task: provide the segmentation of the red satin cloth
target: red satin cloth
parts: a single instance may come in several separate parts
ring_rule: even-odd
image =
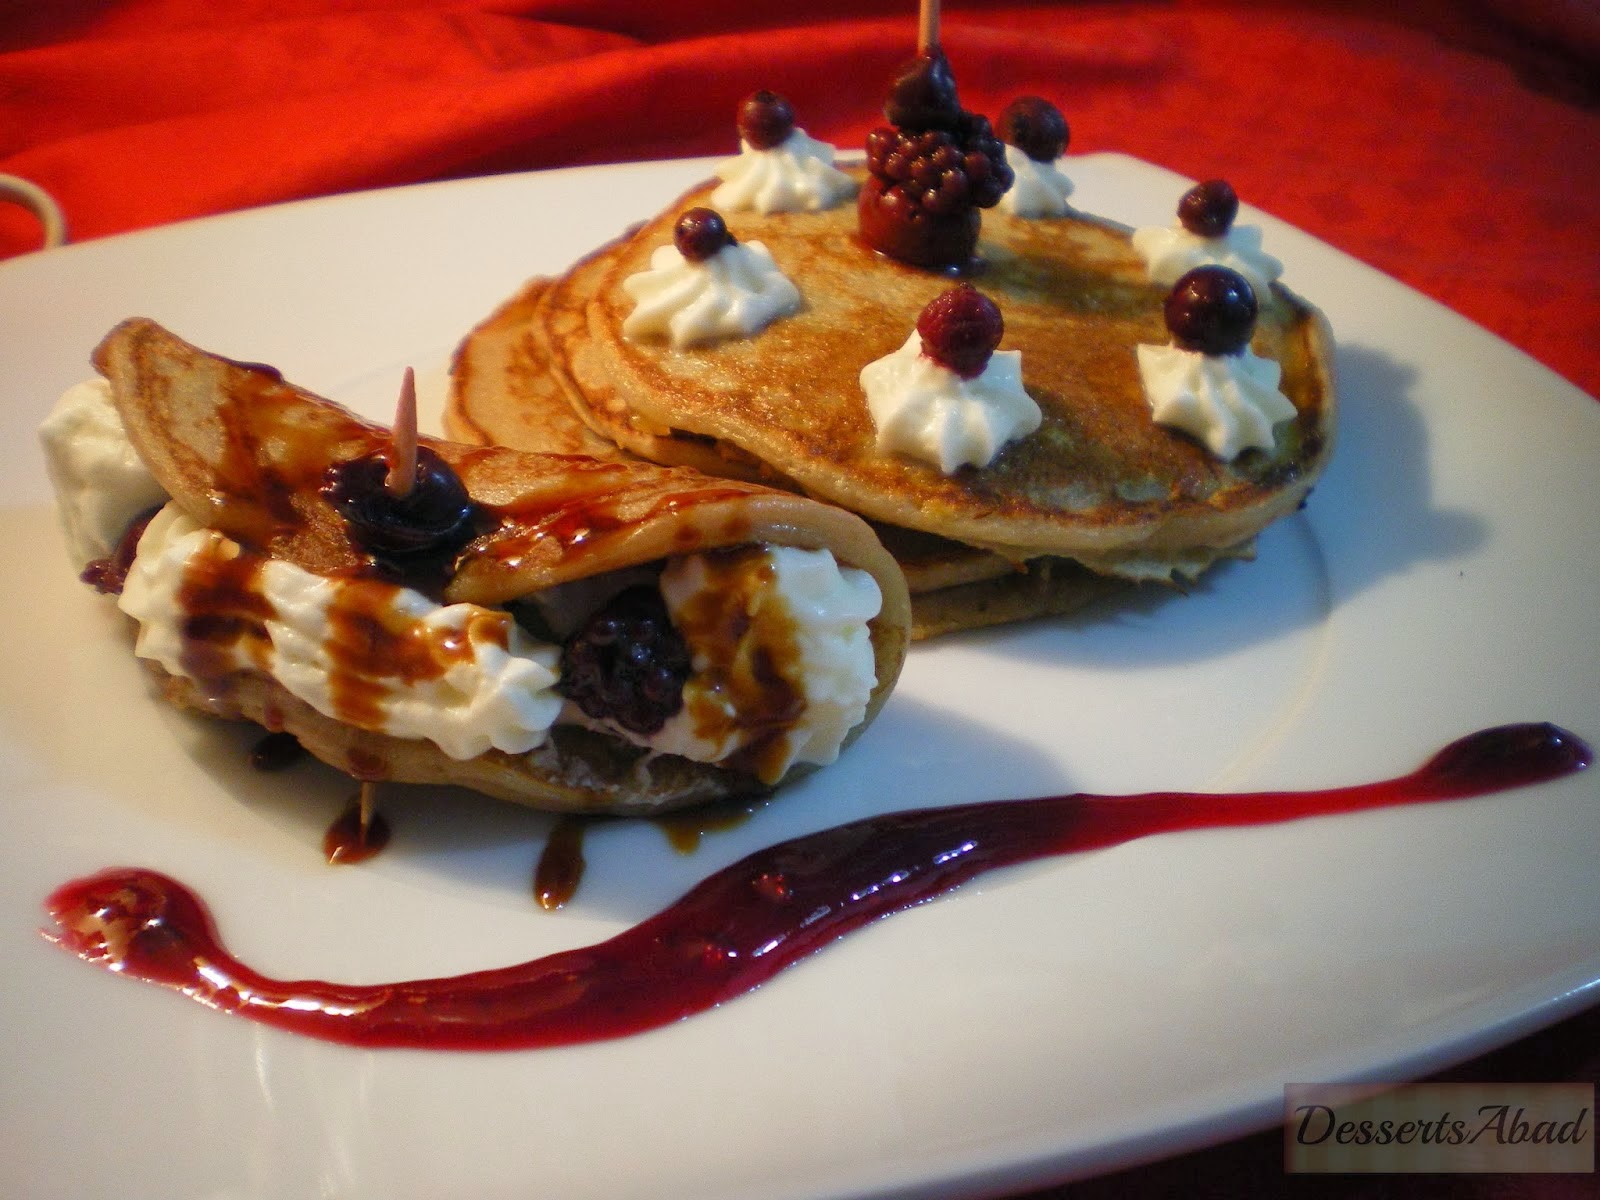
[[[854,146],[875,123],[888,74],[914,47],[914,0],[814,0],[803,6],[756,0],[675,5],[616,0],[105,0],[0,0],[0,170],[38,182],[62,202],[75,240],[298,197],[497,171],[731,151],[734,103],[757,86],[783,91],[812,135]],[[967,107],[994,114],[1013,96],[1032,91],[1056,100],[1073,126],[1071,152],[1122,151],[1195,177],[1227,176],[1244,198],[1457,309],[1586,389],[1600,395],[1600,7],[1595,0],[1141,2],[1015,7],[946,3],[943,34]],[[1595,1177],[1286,1179],[1276,1133],[1056,1192],[1050,1196],[1232,1195],[1554,1197],[1596,1195]],[[1455,1074],[1487,1081],[1600,1080],[1600,1013],[1593,1011]],[[0,205],[0,258],[32,249],[39,229],[22,211]]]
[[[731,150],[733,104],[758,85],[785,92],[812,134],[854,145],[875,122],[886,76],[914,43],[914,0],[814,0],[801,8],[765,0],[654,6],[625,0],[73,0],[0,0],[0,171],[29,178],[58,196],[78,240],[277,200],[483,172]],[[1072,151],[1120,150],[1196,177],[1228,176],[1243,197],[1461,311],[1591,392],[1600,394],[1600,112],[1600,9],[1593,0],[1218,3],[1165,3],[946,6],[944,36],[968,107],[993,113],[1023,90],[1055,98],[1073,125]],[[0,205],[0,256],[30,249],[38,230],[22,211]]]

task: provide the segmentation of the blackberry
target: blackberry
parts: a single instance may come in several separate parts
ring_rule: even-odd
[[[1209,238],[1223,236],[1229,231],[1237,214],[1239,203],[1235,190],[1226,180],[1217,179],[1204,182],[1191,189],[1182,196],[1178,208],[1178,217],[1183,227],[1196,236]]]
[[[609,720],[631,732],[645,736],[655,733],[683,706],[682,692],[690,672],[691,658],[686,644],[672,622],[658,589],[641,584],[618,593],[569,636],[562,648],[558,692],[574,702],[591,718]]]
[[[936,47],[922,54],[896,76],[883,112],[891,124],[872,131],[866,143],[870,176],[857,201],[861,236],[870,247],[893,258],[927,269],[965,271],[973,268],[980,223],[977,210],[994,206],[1013,182],[1013,172],[987,118],[961,109],[949,63]]]
[[[737,127],[740,135],[753,149],[766,150],[782,144],[790,135],[794,128],[794,113],[788,101],[782,96],[767,90],[760,90],[743,99],[737,114]]]
[[[962,284],[943,293],[927,305],[919,316],[916,326],[926,356],[964,378],[971,379],[981,374],[1003,335],[1003,318],[998,307],[969,284]]]
[[[1257,301],[1252,287],[1244,277],[1225,267],[1209,265],[1193,269],[1180,278],[1171,290],[1164,306],[1165,321],[1174,341],[1180,348],[1215,356],[1240,353],[1250,341],[1257,315]]]
[[[1065,150],[1070,138],[1070,129],[1063,115],[1056,106],[1038,96],[1023,96],[1012,101],[1001,113],[999,127],[1004,141],[1016,147],[1034,161],[1049,163],[1060,157]]]
[[[909,214],[923,212],[933,217],[954,216],[970,208],[991,208],[1012,184],[1013,172],[1005,160],[1003,147],[992,131],[987,119],[977,114],[962,114],[956,129],[900,130],[882,126],[869,134],[866,145],[868,170],[881,181],[886,204]]]
[[[680,254],[689,262],[702,262],[712,257],[724,247],[736,243],[721,215],[713,209],[698,207],[685,211],[678,219],[674,228],[674,243]]]

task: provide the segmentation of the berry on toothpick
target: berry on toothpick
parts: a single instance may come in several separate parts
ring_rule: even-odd
[[[944,292],[927,305],[918,317],[916,328],[922,342],[922,354],[967,380],[982,374],[1003,335],[1004,326],[1002,314],[995,304],[969,284],[962,284]]]
[[[392,563],[454,552],[475,536],[478,510],[452,467],[436,452],[418,443],[414,370],[407,367],[388,447],[330,466],[321,493],[347,523],[352,542],[377,558]]]
[[[411,490],[417,478],[417,404],[414,369],[408,365],[404,372],[395,420],[391,430],[391,448],[389,468],[384,481],[385,488],[392,497],[402,500]]]
[[[1249,343],[1257,316],[1257,301],[1253,289],[1244,277],[1225,267],[1210,265],[1193,269],[1180,278],[1169,293],[1164,306],[1165,322],[1176,346],[1182,349],[1214,356],[1240,354]]]
[[[943,50],[935,45],[919,52],[916,58],[902,66],[891,84],[884,108],[885,117],[897,128],[914,131],[949,128],[958,120],[962,112],[952,71]]]
[[[980,225],[979,209],[994,206],[1013,182],[1013,172],[987,118],[961,109],[950,64],[938,44],[938,6],[933,0],[924,0],[918,56],[894,77],[883,111],[891,125],[874,130],[867,138],[868,179],[858,198],[860,237],[874,250],[911,265],[941,271],[966,272],[977,268],[976,249]]]

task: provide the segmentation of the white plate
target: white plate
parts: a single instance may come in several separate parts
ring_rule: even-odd
[[[279,365],[292,380],[384,416],[406,362],[438,375],[454,341],[530,273],[555,270],[706,173],[702,161],[503,177],[329,199],[181,225],[0,264],[1,418],[12,453],[3,477],[0,837],[0,1155],[8,1193],[30,1197],[293,1198],[951,1195],[1044,1183],[1211,1141],[1273,1121],[1285,1082],[1413,1073],[1503,1041],[1592,1002],[1600,975],[1600,772],[1499,798],[1251,830],[1175,835],[1001,873],[855,935],[737,1002],[656,1033],[587,1048],[495,1055],[349,1051],[264,1029],[87,967],[42,940],[42,899],[57,883],[111,864],[151,865],[198,887],[241,956],[273,975],[363,981],[458,972],[600,939],[665,904],[692,881],[763,843],[867,813],[914,805],[1078,789],[1299,787],[1363,781],[1406,770],[1452,737],[1503,721],[1551,719],[1600,740],[1600,406],[1462,319],[1288,227],[1264,220],[1290,284],[1325,307],[1339,336],[1344,413],[1340,452],[1305,512],[1267,532],[1257,562],[1220,568],[1195,594],[1100,618],[1037,625],[916,648],[889,710],[846,758],[691,855],[678,855],[654,826],[618,824],[590,834],[588,879],[558,916],[534,908],[527,880],[548,819],[468,797],[413,792],[390,801],[396,844],[364,867],[328,868],[317,844],[349,786],[314,765],[262,776],[242,766],[250,734],[183,717],[151,701],[109,606],[73,580],[58,543],[31,431],[106,328],[140,312],[213,351]],[[1165,171],[1109,155],[1074,161],[1082,206],[1134,223],[1165,222],[1183,183]]]

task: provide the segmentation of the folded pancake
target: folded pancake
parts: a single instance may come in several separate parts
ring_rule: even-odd
[[[94,352],[128,441],[170,501],[143,531],[118,604],[142,622],[138,650],[177,704],[289,731],[319,758],[359,778],[456,784],[552,811],[646,813],[767,789],[829,761],[875,717],[896,680],[908,637],[908,601],[899,569],[861,519],[790,493],[651,464],[468,446],[422,437],[414,498],[434,475],[465,490],[450,536],[414,545],[413,529],[376,526],[359,483],[376,463],[378,488],[392,456],[389,432],[285,382],[274,370],[208,356],[145,319],[120,324]],[[634,675],[606,657],[614,644],[636,655]]]
[[[670,243],[677,215],[708,200],[709,183],[688,193],[647,224],[598,250],[561,279],[531,284],[532,308],[509,304],[472,333],[458,354],[449,421],[462,437],[537,446],[544,424],[559,425],[563,402],[591,431],[642,457],[791,486],[871,519],[907,571],[920,634],[1062,610],[1125,581],[1182,582],[1223,558],[1248,556],[1261,528],[1298,508],[1328,460],[1335,425],[1331,335],[1318,311],[1277,283],[1262,297],[1252,350],[1282,365],[1282,388],[1297,414],[1278,428],[1275,446],[1223,461],[1184,433],[1153,423],[1140,376],[1135,347],[1169,341],[1161,310],[1167,289],[1151,285],[1126,228],[1082,213],[1036,221],[987,211],[978,250],[985,268],[972,280],[1005,316],[1004,349],[1021,351],[1023,383],[1043,413],[1039,430],[1009,445],[988,466],[943,473],[937,466],[881,450],[859,378],[861,367],[900,348],[925,305],[951,284],[947,277],[900,264],[864,247],[851,205],[816,213],[724,213],[736,239],[762,242],[802,294],[802,308],[750,337],[676,349],[664,340],[625,337],[621,327],[633,304],[621,282],[646,270],[656,248]],[[939,621],[925,620],[933,593],[956,587],[966,599],[947,596]],[[913,531],[924,554],[903,556],[891,530]],[[515,375],[485,366],[490,349],[518,366]],[[927,538],[942,539],[943,552],[929,559]],[[519,381],[542,375],[539,392]]]

